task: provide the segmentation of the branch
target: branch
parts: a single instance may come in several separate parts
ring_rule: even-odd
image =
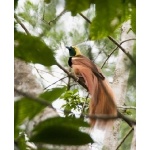
[[[136,63],[132,56],[131,56],[129,52],[125,52],[127,51],[115,40],[110,36],[107,37],[120,48],[128,57],[135,66],[136,64]]]
[[[55,16],[57,17],[52,20],[48,22],[44,19],[45,8],[44,11],[42,21],[48,24],[49,25],[52,23],[56,22],[65,12],[66,14],[66,9],[65,9],[57,16]]]
[[[117,108],[124,109],[136,109],[136,107],[134,106],[117,106]]]
[[[102,69],[106,63],[113,53],[117,50],[118,46],[116,46],[108,56],[104,62],[101,68]]]
[[[14,17],[16,20],[21,26],[25,31],[27,35],[30,35],[29,31],[27,29],[24,25],[18,18],[16,14],[14,14]]]
[[[17,88],[14,87],[14,91],[27,98],[31,99],[31,100],[39,103],[43,105],[48,106],[53,109],[56,110],[52,105],[52,104],[45,100],[45,99],[33,96],[33,95],[22,91],[17,89]]]
[[[37,72],[41,79],[42,79],[47,82],[49,82],[45,79],[44,78],[40,73],[39,71],[35,66],[35,64],[33,67]],[[44,87],[44,85],[42,86]],[[45,89],[46,88],[44,88],[44,89]]]
[[[66,9],[64,9],[56,18],[48,22],[49,25],[54,22],[56,22],[65,12],[66,14]]]
[[[85,16],[81,13],[79,13],[87,22],[91,24],[92,22]]]
[[[66,76],[58,80],[50,85],[49,85],[43,89],[45,90],[51,86],[64,79],[68,77],[69,76]]]
[[[131,126],[136,124],[136,122],[134,120],[127,117],[126,117],[120,113],[119,112],[117,116],[107,115],[89,115],[81,113],[80,117],[83,118],[87,117],[85,118],[100,119],[106,120],[113,119],[119,119],[119,118],[124,120],[125,121]],[[30,99],[33,101],[37,102],[45,106],[47,106],[51,108],[56,111],[56,110],[52,105],[52,104],[45,100],[45,99],[33,96],[33,95],[22,91],[17,89],[17,88],[14,87],[14,90],[21,95]],[[71,113],[71,111],[69,110],[64,110],[65,113]]]
[[[118,46],[116,46],[108,56],[103,64],[101,68],[102,69],[112,54],[117,50]],[[137,40],[135,39],[129,39],[125,40],[119,43],[121,44],[118,45],[121,45],[125,42],[132,40]]]
[[[136,121],[122,114],[118,111],[117,117],[118,116],[120,118],[121,118],[131,127],[133,127],[133,125],[136,125]]]
[[[125,136],[117,147],[116,150],[120,149],[119,148],[126,139],[134,129],[135,128],[131,128]]]
[[[86,89],[88,90],[86,86],[83,81],[82,81],[71,73],[69,72],[62,66],[57,62],[56,65],[65,72],[68,76],[72,78]]]

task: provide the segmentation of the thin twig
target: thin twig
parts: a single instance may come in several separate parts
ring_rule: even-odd
[[[25,31],[27,35],[30,35],[29,31],[27,29],[24,25],[18,18],[16,14],[14,14],[14,17],[16,20],[21,26]]]
[[[87,22],[91,24],[91,21],[85,16],[81,13],[79,13]]]
[[[132,56],[131,56],[129,52],[125,52],[127,51],[114,39],[110,36],[108,36],[108,38],[122,50],[128,57],[135,66],[136,64],[136,63]]]
[[[102,69],[112,54],[117,50],[118,46],[116,46],[108,56],[104,62],[101,68]],[[128,39],[121,42],[120,41],[120,45],[121,45],[125,42],[132,40],[137,40],[133,38],[132,39]]]
[[[40,73],[39,71],[35,66],[34,64],[34,68],[37,72],[41,79],[45,80],[43,81],[49,82],[46,80],[45,79]]]
[[[54,22],[56,22],[65,12],[66,14],[66,9],[64,9],[56,18],[48,22],[49,25]]]
[[[81,112],[82,114],[84,111],[84,109],[86,105],[88,97],[89,97],[89,93],[88,93],[83,104]]]
[[[87,22],[91,24],[92,22],[85,16],[81,13],[79,13]]]
[[[64,79],[68,77],[69,76],[66,76],[62,78],[51,84],[44,88],[44,90],[45,90],[51,86]]]
[[[118,46],[116,46],[108,56],[104,62],[101,68],[102,69],[106,63],[113,53],[117,50]]]
[[[53,23],[57,21],[63,14],[67,12],[65,8],[58,16],[55,16],[57,17],[52,20],[48,22],[46,21],[44,17],[45,9],[44,9],[42,21],[49,25],[51,25],[51,23]]]
[[[117,147],[116,150],[120,149],[119,148],[126,139],[134,129],[135,128],[131,128],[128,132],[124,137],[120,143]]]

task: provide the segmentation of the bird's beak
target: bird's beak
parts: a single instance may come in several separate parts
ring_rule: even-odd
[[[67,46],[65,47],[69,50],[71,48]]]

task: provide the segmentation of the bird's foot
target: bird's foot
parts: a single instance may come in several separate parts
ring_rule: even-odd
[[[76,77],[76,82],[80,81],[79,80],[79,77]]]

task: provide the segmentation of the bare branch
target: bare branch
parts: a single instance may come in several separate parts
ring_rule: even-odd
[[[87,22],[91,24],[91,21],[85,16],[81,13],[79,13]]]
[[[119,148],[126,139],[134,129],[135,128],[131,128],[128,132],[124,137],[120,143],[117,147],[116,150],[120,149]]]
[[[117,50],[118,46],[116,46],[108,56],[104,62],[101,68],[102,69],[106,63],[113,53]]]
[[[17,89],[17,88],[14,87],[14,90],[21,95],[32,100],[33,101],[37,102],[43,105],[48,106],[53,109],[55,110],[55,109],[52,105],[52,104],[45,100],[45,99],[33,96],[33,95],[22,91]]]
[[[41,74],[38,69],[37,69],[35,65],[33,67],[37,72],[41,79],[42,79],[47,82],[48,82]],[[42,82],[42,84],[43,84],[43,83]],[[44,85],[43,86],[44,88]]]
[[[21,26],[25,31],[27,35],[30,35],[29,31],[27,29],[24,25],[18,18],[16,14],[14,14],[14,17],[16,20]]]
[[[127,51],[115,40],[110,36],[107,37],[120,48],[128,57],[135,66],[136,64],[136,63],[132,56],[131,56],[129,52],[125,52]]]
[[[112,54],[117,50],[118,46],[116,46],[108,56],[103,64],[101,68],[102,69]],[[129,39],[125,40],[121,42],[120,41],[120,45],[124,43],[125,42],[132,40],[137,40],[135,39]]]
[[[54,22],[56,22],[65,12],[66,14],[66,9],[64,9],[56,18],[48,22],[49,25]]]
[[[64,79],[68,77],[69,76],[66,76],[62,78],[51,84],[44,88],[44,90],[45,90],[51,86]]]
[[[51,25],[51,23],[55,23],[63,14],[67,12],[65,8],[57,17],[50,21],[49,22],[44,19],[44,17],[45,9],[44,9],[42,21],[49,25]]]

